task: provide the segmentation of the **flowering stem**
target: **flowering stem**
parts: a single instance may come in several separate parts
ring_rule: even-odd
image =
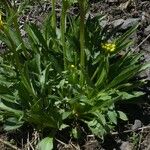
[[[83,69],[84,71],[85,67],[85,49],[84,51],[85,47],[85,24],[84,26],[85,22],[85,2],[87,1],[83,0],[79,0],[80,14],[80,66],[82,71]],[[80,80],[82,86],[84,82],[84,81],[83,70],[82,72],[80,76]]]
[[[65,5],[67,5],[65,0],[62,0],[62,6],[61,21],[61,38],[63,50],[64,65],[64,66],[65,71],[67,67],[66,52],[66,46],[65,39],[66,25],[66,20],[67,6]]]
[[[56,0],[52,0],[52,26],[55,32],[56,28],[56,13],[55,8]]]

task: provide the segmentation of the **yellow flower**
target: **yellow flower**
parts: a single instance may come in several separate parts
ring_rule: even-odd
[[[76,66],[72,65],[71,64],[71,68],[74,68]]]
[[[2,20],[2,15],[0,13],[0,30],[3,29],[4,25],[3,21]]]
[[[108,52],[114,52],[116,48],[116,45],[113,43],[106,43],[101,45],[103,49],[104,49]]]

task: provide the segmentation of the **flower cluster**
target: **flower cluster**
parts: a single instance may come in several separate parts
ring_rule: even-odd
[[[2,20],[2,15],[0,13],[0,30],[2,30],[4,26],[4,24]]]
[[[101,45],[103,49],[107,51],[108,52],[114,52],[116,48],[116,45],[113,43],[106,43]]]

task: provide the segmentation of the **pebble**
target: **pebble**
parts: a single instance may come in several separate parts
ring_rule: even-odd
[[[113,26],[116,27],[119,25],[122,25],[120,24],[124,23],[125,20],[123,19],[118,19],[114,21],[113,22]]]
[[[105,2],[110,3],[118,2],[118,0],[105,0]]]
[[[133,145],[127,141],[128,142],[122,142],[121,147],[120,145],[120,150],[133,150]]]
[[[142,122],[140,120],[136,119],[134,122],[134,124],[131,129],[134,130],[138,129],[138,128],[142,127]]]
[[[146,27],[144,31],[145,36],[146,35],[150,34],[150,25]]]
[[[129,18],[125,20],[124,19],[117,19],[117,20],[113,21],[113,23],[112,23],[114,27],[117,27],[118,25],[121,25],[121,29],[126,29],[133,26],[133,25],[137,24],[140,21],[140,18]],[[121,25],[122,24],[122,25]]]
[[[122,25],[121,27],[122,29],[126,29],[133,26],[133,25],[138,24],[138,23],[140,20],[140,18],[128,18],[130,19],[126,19]]]

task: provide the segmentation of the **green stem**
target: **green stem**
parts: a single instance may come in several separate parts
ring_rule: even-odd
[[[54,30],[55,32],[56,30],[56,13],[55,8],[56,0],[52,0],[52,26]]]
[[[61,38],[63,50],[64,65],[64,69],[65,71],[67,67],[66,52],[66,46],[65,39],[66,25],[66,16],[67,12],[66,1],[64,0],[62,2],[62,7],[61,22]]]
[[[80,63],[82,72],[80,76],[80,82],[82,86],[84,82],[84,77],[83,72],[85,68],[85,0],[81,0],[83,1],[79,1],[80,13]]]

